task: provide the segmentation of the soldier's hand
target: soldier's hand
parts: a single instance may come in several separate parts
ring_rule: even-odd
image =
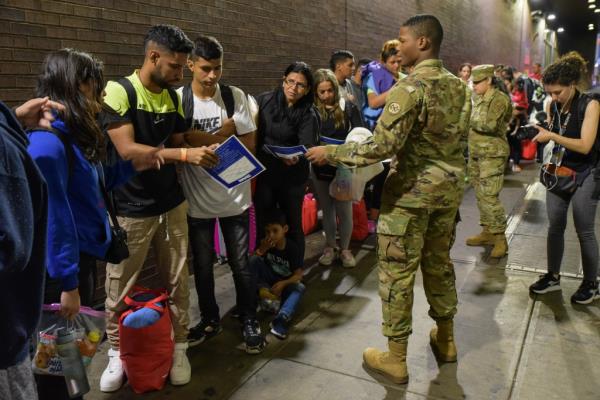
[[[216,166],[219,160],[213,149],[205,146],[201,146],[203,147],[189,148],[187,151],[187,162],[192,164],[201,166],[209,168]]]
[[[318,165],[323,165],[327,163],[327,154],[324,146],[316,146],[309,149],[305,155],[306,158],[312,163]]]

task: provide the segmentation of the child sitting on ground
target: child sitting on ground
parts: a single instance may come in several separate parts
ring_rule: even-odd
[[[251,267],[257,274],[258,280],[259,294],[262,299],[281,299],[281,306],[275,318],[271,323],[271,333],[276,337],[282,340],[287,338],[289,323],[305,290],[305,286],[301,282],[303,275],[303,260],[298,247],[295,243],[286,237],[288,230],[285,216],[279,209],[275,209],[265,216],[265,237],[250,260]]]

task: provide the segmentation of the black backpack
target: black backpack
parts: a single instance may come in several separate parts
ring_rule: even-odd
[[[185,117],[185,122],[188,129],[191,129],[193,125],[193,116],[194,108],[193,95],[190,82],[183,87],[182,96],[182,105]],[[227,117],[231,119],[234,114],[235,108],[233,93],[231,87],[223,84],[219,84],[222,98],[226,109]]]

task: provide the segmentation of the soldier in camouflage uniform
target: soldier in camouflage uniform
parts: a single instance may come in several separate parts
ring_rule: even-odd
[[[472,69],[473,89],[476,95],[470,125],[468,142],[469,152],[468,175],[476,194],[477,202],[480,213],[480,223],[483,229],[481,233],[466,240],[466,244],[470,246],[478,246],[488,244],[494,246],[490,255],[495,258],[503,257],[507,252],[507,244],[505,235],[506,223],[505,211],[499,199],[499,194],[503,185],[503,173],[509,153],[509,147],[506,136],[507,127],[512,113],[511,101],[508,96],[493,86],[494,74],[494,65],[480,65]]]
[[[402,61],[405,66],[416,66],[410,75],[396,84],[389,94],[384,110],[369,142],[311,148],[306,156],[314,162],[342,163],[361,167],[393,156],[391,168],[383,189],[382,204],[377,230],[377,253],[379,268],[379,293],[382,300],[383,321],[382,330],[388,341],[389,351],[384,352],[369,347],[362,353],[366,366],[385,375],[396,383],[407,383],[406,351],[412,323],[413,288],[417,269],[421,266],[425,291],[430,307],[429,315],[438,323],[431,333],[431,343],[435,353],[441,361],[456,361],[456,349],[453,339],[453,317],[456,312],[457,300],[454,271],[449,256],[450,244],[457,210],[462,198],[465,173],[465,163],[461,141],[466,134],[471,108],[471,102],[464,83],[445,69],[438,58],[443,32],[438,19],[429,15],[418,15],[407,20],[400,30]]]

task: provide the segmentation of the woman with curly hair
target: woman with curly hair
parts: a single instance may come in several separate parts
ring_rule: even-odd
[[[532,140],[542,143],[554,141],[553,155],[550,162],[563,171],[572,175],[578,185],[573,193],[556,193],[549,189],[546,193],[546,205],[549,222],[547,241],[547,252],[548,272],[530,286],[530,291],[537,294],[543,294],[560,289],[560,272],[564,249],[564,232],[566,227],[569,204],[573,205],[573,218],[580,245],[584,279],[579,288],[571,297],[572,303],[587,304],[600,297],[597,279],[599,251],[595,233],[595,219],[597,200],[592,198],[595,187],[594,174],[598,159],[597,132],[600,113],[600,103],[591,96],[583,93],[578,88],[586,74],[586,61],[576,52],[570,52],[548,67],[543,73],[542,80],[545,90],[553,99],[548,113],[551,122],[549,131],[538,126],[539,134]]]

